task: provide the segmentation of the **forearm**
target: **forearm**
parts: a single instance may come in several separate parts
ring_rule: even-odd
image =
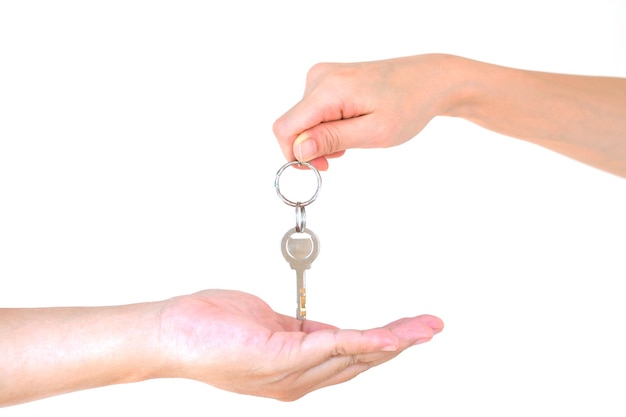
[[[139,381],[153,377],[159,365],[158,343],[159,333],[158,325],[159,303],[147,303],[124,306],[84,308],[0,309],[0,407],[79,390],[115,384]]]
[[[626,79],[618,78],[556,74],[513,69],[460,58],[456,61],[457,71],[450,71],[464,88],[456,90],[457,94],[443,115],[462,117],[486,128],[503,134],[532,142],[609,172],[626,177]]]

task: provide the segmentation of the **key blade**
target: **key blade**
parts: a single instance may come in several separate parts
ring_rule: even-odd
[[[297,319],[302,320],[306,320],[306,282],[305,269],[300,268],[296,268],[297,284],[297,295],[296,293],[297,300],[297,304],[296,315]]]
[[[299,233],[294,229],[290,229],[283,237],[281,244],[281,248],[283,256],[290,266],[292,270],[296,270],[297,280],[296,302],[297,300],[296,318],[302,320],[306,320],[306,292],[305,271],[310,269],[312,262],[317,258],[320,248],[319,240],[315,234],[309,228]]]

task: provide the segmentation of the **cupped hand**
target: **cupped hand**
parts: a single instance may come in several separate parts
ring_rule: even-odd
[[[342,330],[330,325],[309,320],[303,321],[275,312],[262,299],[246,293],[227,290],[209,290],[168,300],[161,319],[161,337],[168,365],[168,376],[194,379],[231,392],[274,398],[284,401],[292,401],[320,388],[348,381],[367,369],[392,359],[410,346],[428,341],[444,327],[441,319],[427,315],[400,319],[382,327],[366,330]]]
[[[305,91],[302,99],[274,123],[273,129],[283,153],[288,160],[310,161],[319,169],[325,170],[328,166],[327,158],[342,156],[345,150],[352,148],[380,148],[398,145],[416,136],[432,118],[444,112],[447,105],[446,98],[452,87],[447,76],[452,67],[450,63],[455,57],[439,54],[430,54],[409,57],[358,63],[323,63],[313,66],[307,74]]]

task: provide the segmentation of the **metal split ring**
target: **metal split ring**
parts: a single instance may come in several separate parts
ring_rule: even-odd
[[[320,173],[313,165],[307,162],[291,161],[282,166],[277,172],[274,184],[277,194],[281,199],[284,203],[292,207],[296,207],[296,216],[299,217],[298,208],[297,210],[298,205],[302,208],[302,217],[304,217],[304,207],[310,204],[317,199],[320,191],[322,182]],[[299,166],[305,166],[309,168],[316,176],[317,182],[317,188],[313,196],[308,200],[304,202],[294,202],[288,199],[281,193],[279,183],[280,177],[285,169],[291,166],[296,164]]]
[[[296,215],[296,222],[295,231],[299,233],[303,232],[305,230],[306,226],[306,214],[304,206],[300,203],[297,203],[295,207]]]

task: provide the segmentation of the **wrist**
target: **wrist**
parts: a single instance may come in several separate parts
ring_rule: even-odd
[[[437,55],[438,59],[437,65],[441,74],[440,97],[436,111],[436,115],[441,116],[458,117],[468,119],[472,119],[472,114],[476,112],[480,99],[479,94],[482,88],[484,72],[487,70],[487,65],[480,62],[453,55],[442,55]]]
[[[117,307],[119,315],[119,324],[126,330],[121,333],[122,339],[119,343],[119,360],[116,364],[123,370],[116,374],[123,379],[115,383],[138,382],[167,376],[167,356],[163,345],[162,322],[162,313],[168,301],[158,301]]]

